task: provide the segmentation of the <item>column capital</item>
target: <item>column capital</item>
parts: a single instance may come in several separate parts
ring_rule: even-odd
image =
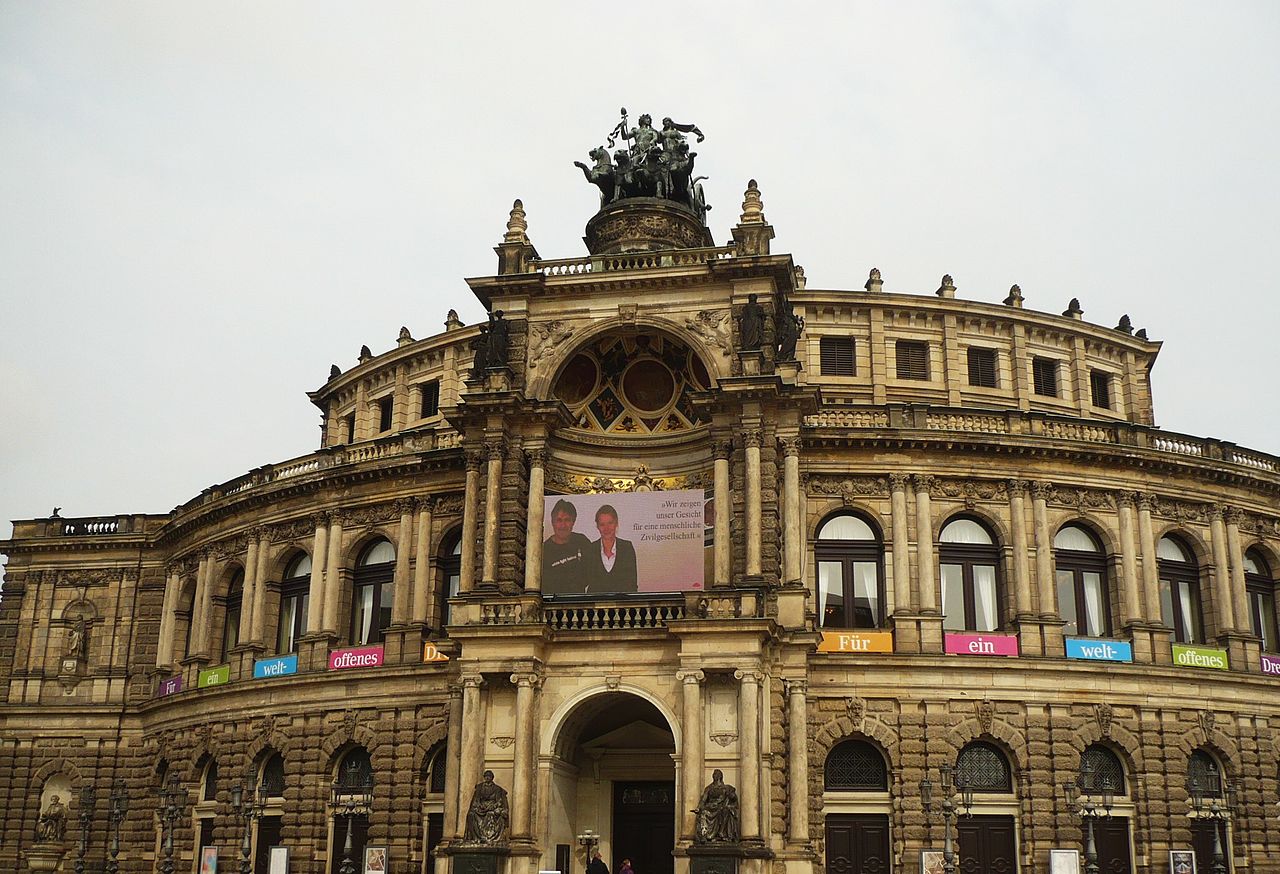
[[[530,468],[541,468],[545,467],[548,454],[545,448],[541,447],[533,449],[527,450],[525,454]]]
[[[485,682],[484,677],[477,672],[472,674],[465,674],[460,677],[460,684],[464,689],[469,688],[479,689],[484,686]]]
[[[417,504],[417,500],[411,496],[397,499],[394,503],[395,512],[402,517],[407,516],[412,514]]]
[[[1134,501],[1139,510],[1152,511],[1155,499],[1151,494],[1143,492],[1134,492]]]
[[[464,453],[465,467],[468,472],[474,471],[478,471],[485,459],[485,452],[478,447],[466,448]]]
[[[1047,501],[1053,489],[1053,483],[1045,481],[1033,481],[1029,484],[1031,493],[1034,499],[1038,500]]]
[[[800,452],[801,444],[801,438],[797,436],[793,437],[779,437],[778,442],[782,449],[785,457],[798,457]]]
[[[323,510],[311,514],[311,522],[316,529],[327,528],[332,514],[328,510]]]
[[[917,492],[922,492],[928,494],[937,482],[937,477],[925,474],[915,474],[911,476],[913,484]]]
[[[764,680],[764,673],[754,670],[741,670],[735,670],[733,677],[745,684],[750,683],[758,685]]]
[[[462,698],[463,692],[463,684],[459,681],[455,681],[447,683],[447,692],[448,696],[451,700],[458,701]]]
[[[889,477],[892,492],[904,491],[911,480],[911,476],[907,474],[897,473],[891,473]]]
[[[165,563],[165,571],[166,577],[180,577],[182,572],[182,568],[180,563],[176,561]]]
[[[788,696],[802,696],[806,694],[808,682],[807,678],[787,678],[783,680],[785,689]]]
[[[693,684],[702,684],[705,680],[705,672],[699,669],[692,670],[677,670],[676,675],[677,679],[687,686]]]
[[[761,448],[763,437],[761,429],[756,429],[746,429],[741,432],[744,445],[748,448]]]
[[[1136,500],[1136,492],[1129,490],[1118,490],[1113,493],[1118,505],[1132,507]]]
[[[521,443],[517,440],[506,443],[506,460],[512,464],[524,464],[526,460],[526,456]]]
[[[527,687],[536,689],[541,687],[543,680],[542,676],[535,672],[518,672],[510,674],[510,682],[518,687]]]
[[[490,462],[503,460],[508,448],[506,440],[497,440],[487,441],[484,445],[484,449],[486,457]]]
[[[713,458],[717,460],[722,460],[727,459],[731,456],[733,447],[731,438],[719,438],[712,441],[712,446]]]
[[[257,541],[269,540],[270,536],[270,527],[263,525],[256,525],[249,530],[248,535],[250,543]]]
[[[1232,506],[1223,506],[1223,513],[1224,520],[1228,526],[1239,526],[1244,520],[1245,514],[1240,508]]]
[[[1223,505],[1217,504],[1208,504],[1205,509],[1206,515],[1209,521],[1221,521],[1224,517],[1226,509]]]
[[[1010,497],[1020,497],[1025,494],[1031,484],[1026,481],[1018,479],[1009,479],[1007,482],[1007,487]]]

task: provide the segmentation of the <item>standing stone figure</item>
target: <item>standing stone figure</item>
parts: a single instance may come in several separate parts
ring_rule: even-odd
[[[506,791],[494,782],[494,773],[490,770],[485,770],[481,784],[477,784],[474,790],[466,817],[464,841],[482,844],[497,844],[501,842],[507,830],[509,818],[509,809]]]
[[[796,347],[805,323],[804,319],[793,312],[784,312],[779,315],[778,322],[779,341],[778,356],[779,361],[790,361],[795,360]]]
[[[476,380],[483,379],[488,366],[489,340],[489,326],[482,324],[479,328],[479,335],[472,340],[470,345],[474,352],[471,379]]]
[[[67,816],[67,808],[62,804],[59,796],[55,795],[51,799],[50,804],[40,816],[37,824],[36,835],[37,842],[44,843],[61,843],[65,836]]]
[[[510,323],[505,320],[503,311],[497,310],[490,314],[488,335],[487,368],[499,368],[506,367],[508,363],[509,337]]]
[[[748,302],[743,308],[740,320],[740,349],[745,351],[761,350],[763,340],[766,315],[764,308],[758,301],[756,294],[752,293],[748,297]]]
[[[695,843],[725,843],[738,841],[740,837],[738,796],[734,787],[725,783],[721,769],[714,769],[712,777],[712,782],[704,789],[698,807],[692,811],[696,814]]]
[[[66,658],[81,659],[85,657],[85,621],[77,620],[68,633],[65,654]]]

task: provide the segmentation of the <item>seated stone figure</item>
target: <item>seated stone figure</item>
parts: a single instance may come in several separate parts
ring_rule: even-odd
[[[494,773],[490,770],[485,770],[482,782],[476,785],[466,817],[464,841],[481,844],[496,844],[501,842],[506,834],[509,818],[507,792],[494,782]]]
[[[725,783],[721,769],[714,769],[712,782],[704,789],[698,807],[694,809],[696,816],[695,843],[725,843],[736,842],[740,839],[739,816],[739,803],[736,789],[731,785]]]

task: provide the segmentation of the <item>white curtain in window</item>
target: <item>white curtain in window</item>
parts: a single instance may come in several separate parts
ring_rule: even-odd
[[[874,562],[854,562],[854,596],[858,608],[865,607],[870,615],[869,625],[873,626],[878,624],[880,613],[878,575],[878,565]]]
[[[996,606],[995,566],[976,565],[972,567],[974,580],[974,599],[975,605],[974,630],[983,631],[994,631],[998,624]]]
[[[1086,614],[1083,631],[1087,636],[1100,636],[1104,633],[1105,625],[1103,620],[1104,610],[1101,578],[1099,574],[1086,572],[1083,576]]]
[[[374,586],[362,586],[359,592],[357,600],[357,613],[356,626],[359,640],[353,642],[359,645],[367,643],[370,638],[371,628],[373,617],[373,606]]]
[[[1077,621],[1077,615],[1075,599],[1075,578],[1073,572],[1068,570],[1056,570],[1056,579],[1059,614],[1066,623],[1063,629],[1064,634],[1079,634],[1080,630]]]
[[[1195,619],[1195,614],[1192,593],[1190,583],[1180,582],[1178,586],[1179,603],[1183,627],[1187,631],[1188,641],[1198,641],[1200,637],[1200,631]]]
[[[961,565],[943,564],[941,568],[942,586],[942,600],[941,605],[944,617],[944,628],[948,630],[961,630],[965,629],[963,574]]]
[[[842,562],[820,561],[818,565],[818,610],[822,623],[826,624],[825,618],[829,608],[839,614],[843,612],[843,595]]]

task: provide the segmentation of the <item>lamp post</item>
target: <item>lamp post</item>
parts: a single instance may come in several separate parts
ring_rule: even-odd
[[[1204,781],[1193,775],[1188,775],[1187,786],[1190,797],[1192,810],[1197,818],[1211,820],[1213,824],[1213,848],[1209,874],[1227,874],[1228,870],[1224,850],[1224,843],[1219,832],[1219,822],[1224,833],[1236,806],[1235,789],[1229,785],[1225,786],[1215,765],[1210,761]]]
[[[118,856],[120,849],[120,834],[123,822],[126,818],[128,805],[128,796],[126,786],[122,780],[116,780],[113,784],[109,799],[109,820],[112,831],[112,837],[110,847],[110,855],[106,865],[107,874],[118,874],[119,868]]]
[[[593,849],[599,842],[600,836],[594,832],[589,827],[576,836],[577,843],[582,847],[584,855],[584,867],[590,864],[592,860],[592,853]]]
[[[79,812],[80,836],[74,867],[76,874],[84,874],[85,868],[85,859],[88,847],[94,807],[96,802],[96,791],[94,786],[86,782],[80,789],[79,798]]]
[[[940,797],[940,814],[944,824],[944,845],[943,860],[945,874],[956,874],[957,868],[952,825],[958,815],[971,816],[973,792],[965,780],[955,773],[955,769],[949,763],[938,767]],[[933,783],[927,776],[920,781],[919,788],[925,814],[930,816],[933,806]],[[959,791],[963,813],[958,813],[955,802],[955,793]]]
[[[1113,805],[1115,788],[1107,774],[1097,779],[1089,763],[1082,762],[1078,780],[1067,781],[1061,785],[1061,791],[1066,805],[1081,821],[1085,828],[1085,874],[1099,874],[1100,869],[1093,821],[1102,815],[1110,819]]]
[[[373,798],[373,776],[371,772],[361,779],[359,764],[355,761],[348,761],[343,775],[334,781],[332,788],[332,802],[336,816],[341,815],[346,817],[346,832],[343,859],[338,869],[338,874],[358,874],[359,866],[352,857],[352,839],[353,821],[356,815],[369,813]]]
[[[242,783],[231,787],[231,806],[234,814],[243,820],[244,829],[241,846],[241,859],[239,865],[239,874],[251,874],[252,866],[250,858],[252,850],[252,822],[261,817],[265,810],[267,791],[265,784],[255,785],[255,773],[251,764],[246,770]]]
[[[162,860],[160,866],[160,874],[174,874],[175,867],[173,859],[174,843],[173,831],[184,806],[185,792],[181,787],[176,776],[171,776],[166,786],[161,790],[159,815],[162,826]]]

